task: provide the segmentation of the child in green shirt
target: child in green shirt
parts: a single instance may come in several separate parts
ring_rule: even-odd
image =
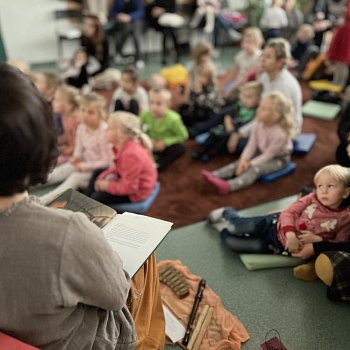
[[[185,151],[184,141],[188,140],[188,132],[182,121],[180,115],[176,112],[169,109],[171,98],[171,92],[162,88],[155,88],[149,91],[149,101],[150,109],[140,114],[140,118],[142,129],[151,139],[153,144],[153,150],[158,170],[160,171],[165,169],[169,164],[182,155]]]
[[[256,109],[259,103],[262,91],[262,86],[260,82],[256,81],[252,81],[244,84],[239,87],[239,99],[235,105],[235,109],[230,115],[226,115],[223,120],[223,123],[212,128],[209,132],[208,137],[200,147],[200,151],[191,153],[194,159],[201,159],[204,161],[208,161],[212,155],[221,154],[233,153],[242,148],[246,142],[246,140],[241,140],[242,146],[236,146],[240,142],[239,137],[237,132],[240,127],[252,121],[255,115]]]

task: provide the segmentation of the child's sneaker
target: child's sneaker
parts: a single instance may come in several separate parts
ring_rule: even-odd
[[[223,220],[223,213],[226,208],[227,210],[227,207],[223,207],[215,209],[209,213],[207,217],[207,221],[209,224],[213,224],[218,222],[222,220]]]

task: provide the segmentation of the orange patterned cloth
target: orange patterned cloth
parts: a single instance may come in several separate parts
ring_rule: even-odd
[[[243,324],[233,315],[225,309],[218,295],[207,285],[204,290],[203,297],[199,305],[197,316],[199,316],[204,306],[207,304],[214,309],[213,316],[209,325],[208,329],[198,350],[204,350],[217,349],[226,350],[230,349],[234,350],[241,349],[241,344],[249,339],[249,335]],[[190,294],[186,297],[180,300],[177,296],[167,285],[160,283],[161,294],[163,303],[168,307],[185,327],[186,327],[201,277],[192,274],[187,267],[183,265],[180,261],[165,260],[158,263],[158,270],[166,264],[170,264],[183,274],[190,286]]]
[[[164,349],[165,341],[165,322],[161,299],[159,278],[158,273],[155,253],[152,253],[140,269],[134,276],[132,280],[128,303],[129,309],[134,320],[138,339],[136,350],[160,350]]]

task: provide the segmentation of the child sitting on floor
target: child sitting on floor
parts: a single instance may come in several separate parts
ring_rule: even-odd
[[[56,91],[59,86],[62,85],[62,81],[60,77],[56,74],[52,72],[39,72],[34,74],[33,75],[33,81],[35,85],[38,90],[49,104],[52,108],[52,102]]]
[[[138,78],[138,74],[135,68],[129,67],[123,70],[121,74],[120,86],[113,94],[111,103],[110,108],[110,112],[117,111],[127,111],[133,114],[138,115],[149,108],[148,96],[146,91],[143,87],[139,85]]]
[[[148,136],[141,131],[139,118],[131,113],[122,111],[111,114],[108,121],[108,127],[106,137],[108,142],[113,143],[114,159],[114,166],[102,172],[97,178],[94,184],[94,191],[91,195],[92,198],[104,204],[127,203],[143,201],[150,196],[155,186],[157,178],[157,171],[151,155],[152,144]]]
[[[206,63],[213,64],[215,68],[213,60],[213,47],[211,43],[203,40],[196,43],[191,49],[191,60],[186,66],[189,73],[188,78],[188,82],[184,87],[182,93],[182,98],[179,102],[179,109],[184,108],[180,104],[185,104],[189,102],[191,90],[194,85],[197,67],[203,64],[208,64]]]
[[[350,210],[342,205],[350,193],[350,169],[337,165],[329,165],[320,169],[314,176],[315,191],[298,199],[282,212],[258,217],[241,217],[233,208],[222,208],[214,210],[208,217],[208,221],[214,225],[221,221],[222,225],[221,238],[230,249],[240,253],[257,253],[280,254],[284,252],[296,254],[307,244],[321,241],[342,242],[349,241]]]
[[[204,63],[197,66],[194,71],[194,81],[192,86],[188,103],[181,106],[180,109],[180,113],[183,121],[186,126],[193,126],[197,123],[207,120],[212,116],[220,111],[223,104],[223,100],[220,96],[217,88],[216,69],[215,65],[210,62]]]
[[[95,93],[82,96],[80,101],[79,114],[81,122],[77,129],[76,136],[74,153],[69,159],[69,161],[56,167],[53,172],[49,175],[48,184],[63,182],[52,191],[41,197],[42,202],[46,203],[52,200],[62,192],[68,188],[79,189],[85,189],[88,185],[93,171],[102,168],[107,168],[112,161],[112,154],[106,140],[106,135],[107,124],[105,121],[106,117],[105,108],[105,101],[103,97]]]
[[[220,195],[228,195],[231,191],[235,191],[249,186],[257,181],[262,176],[281,169],[287,165],[290,160],[292,148],[292,139],[294,135],[294,123],[292,102],[282,93],[278,91],[273,91],[263,96],[256,113],[256,117],[253,122],[252,130],[247,144],[238,160],[213,172],[203,170],[202,175],[205,180],[216,187]]]
[[[241,50],[235,55],[233,65],[225,75],[223,78],[223,96],[226,100],[231,101],[235,100],[237,96],[235,93],[240,85],[248,81],[258,70],[259,64],[259,58],[261,54],[261,47],[263,43],[263,36],[260,29],[256,27],[249,27],[244,30],[241,45]]]
[[[255,115],[262,91],[262,84],[256,81],[255,81],[242,84],[239,89],[239,100],[236,104],[236,109],[229,115],[225,115],[223,123],[211,129],[208,137],[200,147],[201,151],[192,153],[192,158],[199,158],[205,161],[209,161],[211,154],[218,154],[233,153],[238,149],[244,148],[239,146],[238,145],[240,137],[237,132],[240,127],[253,119]]]
[[[62,132],[58,137],[58,141],[59,155],[57,163],[59,165],[65,163],[72,155],[74,150],[76,130],[80,122],[78,115],[79,99],[80,98],[78,90],[76,88],[66,85],[61,85],[55,92],[52,106],[56,127],[61,122]]]
[[[153,151],[155,156],[157,167],[159,171],[164,170],[169,164],[182,155],[185,151],[184,141],[188,140],[188,133],[186,128],[183,123],[179,114],[169,109],[171,101],[171,94],[168,90],[160,88],[154,88],[149,92],[150,110],[141,114],[140,118],[142,129],[151,139],[153,146]]]

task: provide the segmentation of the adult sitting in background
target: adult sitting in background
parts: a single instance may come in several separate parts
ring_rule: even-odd
[[[349,41],[350,31],[350,1],[348,1],[346,9],[343,18],[344,23],[335,29],[330,45],[326,54],[326,58],[330,61],[334,71],[333,76],[332,83],[339,86],[343,89],[348,82],[350,65],[350,45]]]
[[[296,79],[288,70],[286,66],[287,62],[290,58],[290,45],[285,39],[279,38],[275,38],[268,41],[262,53],[261,68],[263,72],[259,79],[263,86],[263,93],[274,91],[280,91],[292,100],[295,112],[295,119],[296,135],[298,135],[301,131],[303,120],[301,108],[302,106],[302,97],[300,85]]]
[[[282,37],[286,38],[289,42],[294,43],[296,39],[296,34],[300,26],[303,24],[304,20],[304,16],[302,11],[298,8],[297,7],[297,1],[295,0],[285,0],[283,6],[282,6],[286,14],[287,18],[287,26],[282,28],[281,31]]]
[[[343,14],[345,5],[347,0],[315,0],[313,4],[306,19],[306,22],[312,24],[314,28],[315,32],[315,45],[321,47],[323,40],[324,33],[332,28],[332,26],[336,24],[338,20]]]
[[[84,214],[45,207],[28,195],[27,188],[45,181],[57,158],[56,135],[50,110],[47,103],[27,77],[7,64],[0,63],[0,240],[1,251],[0,276],[0,330],[20,340],[45,350],[62,349],[135,349],[137,338],[152,349],[164,347],[164,319],[161,308],[157,275],[150,275],[153,267],[141,271],[144,284],[133,287],[129,298],[131,313],[126,305],[130,288],[130,279],[123,269],[122,261],[109,245],[100,229],[88,220]],[[133,283],[141,281],[135,274]],[[140,325],[141,314],[143,319]]]
[[[85,16],[83,23],[83,28],[81,42],[82,47],[84,47],[87,54],[90,59],[93,58],[98,62],[99,68],[95,71],[90,73],[91,77],[102,72],[109,67],[109,54],[108,41],[106,37],[101,23],[98,17],[92,14]]]
[[[134,42],[135,52],[134,60],[139,68],[143,67],[143,61],[141,61],[141,49],[140,44],[143,28],[144,4],[142,0],[115,0],[111,12],[111,16],[115,21],[116,52],[116,63],[121,63],[122,56],[124,58],[123,48],[129,35],[131,35]]]
[[[68,84],[81,89],[89,84],[93,85],[93,77],[97,77],[100,73],[104,72],[109,65],[109,61],[108,42],[101,24],[98,17],[94,15],[87,15],[84,19],[81,41],[81,47],[75,52],[68,68],[62,75],[62,78],[65,79]]]
[[[175,51],[176,57],[176,62],[180,61],[179,60],[179,47],[176,35],[176,29],[170,26],[170,24],[166,26],[160,24],[159,21],[162,15],[166,13],[175,13],[176,5],[175,0],[155,0],[145,7],[145,14],[150,26],[156,30],[162,33],[162,57],[161,61],[164,66],[167,62],[167,56],[168,52],[166,44],[169,37],[172,40]]]
[[[350,167],[350,104],[348,104],[342,114],[342,118],[338,126],[338,130],[337,131],[340,143],[337,147],[336,154],[336,158],[338,163],[343,166]]]

